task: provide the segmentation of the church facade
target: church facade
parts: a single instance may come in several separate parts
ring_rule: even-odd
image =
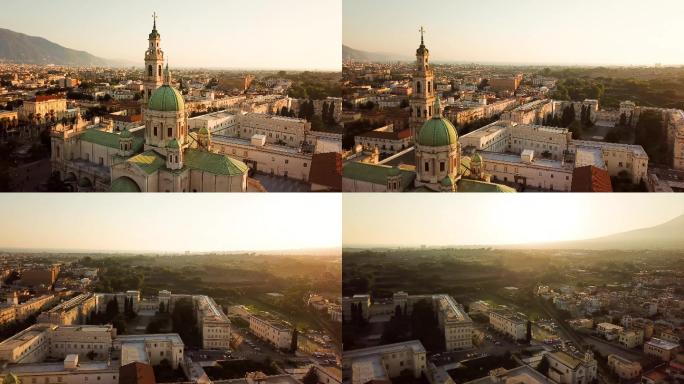
[[[142,111],[144,126],[131,129],[127,127],[120,131],[112,127],[86,126],[80,121],[68,126],[57,125],[52,133],[52,171],[59,173],[61,179],[77,191],[148,192],[243,192],[248,190],[248,166],[243,162],[223,154],[212,152],[211,133],[205,128],[193,133],[189,132],[184,99],[180,92],[171,85],[171,74],[167,66],[162,68],[164,54],[160,47],[160,34],[156,30],[156,19],[148,40],[149,45],[145,55],[145,70],[143,81]]]

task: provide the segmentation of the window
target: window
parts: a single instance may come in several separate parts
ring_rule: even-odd
[[[429,164],[430,163],[426,162],[424,164],[424,170],[425,172],[429,172]]]
[[[154,136],[156,137],[158,133],[157,132],[157,127],[155,126],[153,130],[153,136]]]
[[[158,65],[158,76],[161,77],[162,75],[162,66],[160,65]]]
[[[445,170],[445,164],[442,160],[440,163],[440,172],[446,171]]]
[[[170,127],[168,128],[167,129],[167,135],[168,137],[172,137],[172,128]]]
[[[152,65],[149,65],[148,68],[148,77],[151,77],[152,75]]]
[[[416,93],[420,93],[421,91],[421,83],[422,82],[418,81],[416,83]]]

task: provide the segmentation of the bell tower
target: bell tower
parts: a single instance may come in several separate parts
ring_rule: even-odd
[[[409,125],[412,131],[414,142],[416,142],[418,133],[424,122],[432,117],[434,113],[433,106],[435,100],[434,81],[434,73],[429,62],[429,50],[425,47],[424,40],[424,34],[425,30],[422,26],[419,30],[421,37],[421,43],[416,52],[416,65],[412,79],[412,86],[413,90],[412,95],[409,100],[410,113],[409,114]]]
[[[143,81],[142,113],[146,109],[150,98],[153,92],[164,83],[163,65],[164,59],[164,54],[160,47],[160,35],[157,30],[156,23],[157,16],[155,12],[153,15],[153,28],[148,37],[148,48],[145,53],[145,65]]]

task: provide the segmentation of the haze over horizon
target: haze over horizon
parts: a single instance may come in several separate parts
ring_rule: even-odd
[[[684,64],[684,51],[678,48],[684,29],[679,17],[684,11],[684,2],[672,0],[658,0],[646,3],[635,0],[607,0],[598,2],[582,0],[572,3],[529,0],[513,3],[503,0],[485,0],[476,2],[432,0],[419,1],[411,0],[344,0],[343,5],[343,44],[358,50],[389,53],[412,57],[420,42],[419,27],[425,26],[425,44],[430,50],[432,62],[466,62],[553,65],[652,65],[659,63],[666,65]]]
[[[341,60],[339,45],[341,38],[341,0],[302,0],[294,4],[271,0],[238,0],[229,2],[214,0],[196,0],[190,7],[188,1],[143,2],[124,0],[116,2],[99,2],[31,0],[4,4],[0,19],[0,27],[33,36],[41,37],[68,48],[85,51],[101,58],[130,61],[132,65],[143,66],[144,53],[147,48],[147,37],[152,28],[152,13],[158,14],[157,27],[161,37],[161,44],[171,67],[246,69],[316,70],[339,71]]]
[[[253,252],[335,249],[341,246],[341,197],[334,194],[301,195],[297,194],[161,194],[139,195],[115,194],[17,194],[13,195],[0,195],[0,203],[5,209],[0,227],[0,249],[60,250],[73,252],[98,250],[103,252],[184,253],[248,251]]]
[[[372,195],[343,195],[343,247],[414,247],[425,245],[430,247],[449,246],[508,246],[572,241],[596,238],[659,225],[678,217],[684,214],[684,201],[673,194],[616,194],[535,194],[494,195],[486,194],[432,195],[426,199],[424,194],[392,194],[376,197]],[[401,207],[411,207],[407,211]]]

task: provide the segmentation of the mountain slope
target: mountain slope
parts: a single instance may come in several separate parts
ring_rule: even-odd
[[[31,64],[48,64],[82,66],[101,66],[118,64],[114,61],[97,57],[86,52],[67,48],[40,37],[31,36],[6,29],[0,28],[0,61]]]
[[[388,53],[369,52],[355,49],[345,45],[342,45],[342,56],[344,61],[351,60],[357,61],[374,62],[385,62],[392,61],[409,60],[411,57]]]
[[[546,244],[542,247],[550,248],[599,249],[684,249],[684,214],[667,222],[651,227],[638,229],[597,238],[591,239]]]

